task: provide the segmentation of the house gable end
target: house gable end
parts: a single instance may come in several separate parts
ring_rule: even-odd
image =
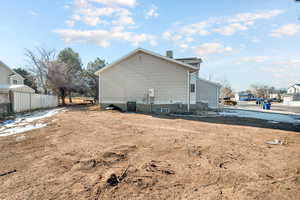
[[[101,73],[110,68],[124,61],[132,56],[133,56],[139,53],[142,53],[153,56],[172,63],[182,67],[186,68],[191,71],[194,71],[199,70],[198,68],[188,64],[186,64],[182,62],[163,56],[160,55],[153,52],[148,51],[143,49],[137,49],[122,57],[118,60],[109,65],[108,65],[94,73],[97,75],[101,74]]]

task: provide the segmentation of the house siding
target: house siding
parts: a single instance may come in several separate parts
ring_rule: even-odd
[[[117,103],[124,104],[129,101],[134,101],[140,104],[146,104],[150,103],[149,100],[155,104],[187,104],[187,86],[188,76],[187,69],[179,65],[167,61],[157,57],[140,52],[104,71],[100,74],[99,89],[99,93],[100,97],[99,100],[101,104],[112,103]],[[152,88],[154,89],[155,97],[151,100],[148,96],[148,90]]]
[[[24,84],[24,80],[21,76],[20,78],[20,75],[13,75],[11,76],[10,77],[10,84],[12,85],[16,84],[20,85]],[[16,83],[13,82],[16,81]]]
[[[11,73],[11,72],[0,64],[0,84],[7,85],[11,84],[10,83],[9,76]]]
[[[199,103],[207,103],[210,108],[218,108],[219,106],[219,86],[216,85],[204,80],[197,80],[196,93],[196,102]]]
[[[300,87],[296,85],[295,85],[291,87],[287,90],[287,94],[291,94],[300,93]]]

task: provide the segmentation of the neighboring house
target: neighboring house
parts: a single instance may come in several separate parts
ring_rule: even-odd
[[[24,82],[24,78],[20,75],[11,69],[6,65],[2,62],[0,60],[0,114],[3,113],[9,112],[9,106],[10,102],[9,91],[18,91],[23,92],[34,93],[33,89],[23,84]]]
[[[202,60],[198,58],[192,58],[174,59],[171,51],[167,51],[167,56],[163,56],[140,48],[135,50],[111,64],[103,68],[96,72],[99,77],[99,101],[102,108],[111,104],[119,107],[124,110],[132,111],[155,112],[182,112],[202,110],[209,107],[214,108],[218,108],[219,104],[218,102],[220,85],[200,78],[198,76]]]
[[[293,84],[295,85],[290,86],[287,91],[287,93],[288,94],[284,95],[283,102],[284,104],[292,106],[300,106],[300,84]]]
[[[249,101],[254,100],[256,99],[255,95],[252,94],[247,92],[240,92],[236,94],[235,95],[235,100],[238,101]]]
[[[24,78],[20,75],[11,69],[6,65],[2,62],[0,60],[0,85],[20,85],[24,84]]]
[[[34,89],[33,89],[26,85],[24,85],[24,79],[22,76],[11,69],[6,65],[2,62],[0,60],[0,87],[1,91],[8,90],[18,90],[18,91],[34,93]]]
[[[291,86],[290,86],[287,91],[287,94],[293,94],[300,93],[300,84],[295,84]]]
[[[13,72],[16,74],[11,75],[10,78],[10,85],[23,85],[24,83],[24,79],[21,75],[16,73],[17,72]]]

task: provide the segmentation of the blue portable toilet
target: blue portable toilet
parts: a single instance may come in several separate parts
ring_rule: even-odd
[[[271,103],[269,102],[267,103],[266,104],[266,109],[269,110],[271,109]]]

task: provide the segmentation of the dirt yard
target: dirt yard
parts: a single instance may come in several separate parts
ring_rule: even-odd
[[[120,113],[109,111],[100,112],[96,106],[68,108],[68,111],[43,120],[50,122],[47,127],[14,136],[0,137],[0,174],[13,170],[17,170],[7,175],[0,176],[0,199],[99,199],[227,199],[300,200],[300,133],[295,131],[287,131],[289,125],[282,125],[283,129],[272,124],[264,127],[262,120],[249,120],[242,123],[242,119],[232,118],[209,118],[200,120],[180,119],[139,114]],[[285,145],[269,145],[264,142],[276,139],[284,140]]]

